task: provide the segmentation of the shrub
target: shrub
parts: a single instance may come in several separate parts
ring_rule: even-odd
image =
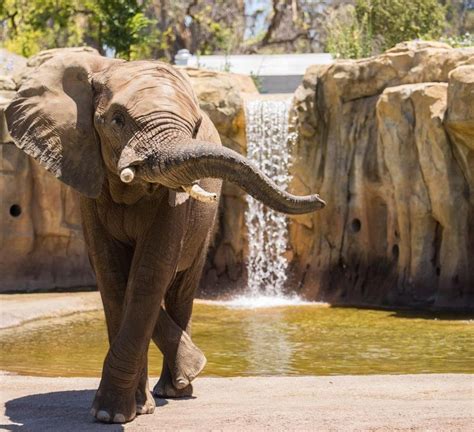
[[[379,53],[403,41],[422,38],[427,39],[438,39],[442,34],[446,24],[445,9],[437,0],[412,0],[408,2],[403,0],[356,0],[355,7],[349,5],[336,9],[329,17],[326,29],[327,36],[326,43],[326,50],[332,53],[337,57],[348,58],[357,58],[364,57]]]
[[[444,37],[439,40],[450,45],[454,48],[458,48],[473,47],[474,45],[474,35],[469,33],[465,33],[464,35],[456,36]]]
[[[347,5],[336,9],[330,12],[327,22],[326,29],[327,36],[325,49],[337,58],[348,58],[353,59],[370,56],[372,53],[372,36],[366,20],[358,21],[355,8],[351,5]]]

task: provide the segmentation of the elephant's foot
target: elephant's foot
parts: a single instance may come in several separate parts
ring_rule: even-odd
[[[135,391],[124,390],[115,388],[106,384],[101,383],[94,400],[91,411],[92,416],[97,420],[104,423],[125,423],[134,419],[136,415],[137,407],[136,409]]]
[[[192,384],[188,384],[185,388],[180,389],[176,389],[170,382],[164,382],[161,378],[153,389],[153,394],[155,397],[164,399],[169,398],[182,398],[191,397],[193,393],[193,388]]]
[[[154,336],[154,340],[157,345],[164,355],[167,366],[171,374],[173,385],[176,389],[184,389],[196,378],[206,365],[207,360],[203,353],[192,341],[188,333],[179,327],[163,308],[160,311],[158,324]]]
[[[145,380],[141,379],[139,384],[135,395],[136,405],[136,415],[147,414],[151,414],[154,412],[156,405],[153,397],[149,389],[148,380],[147,377]]]
[[[183,337],[179,346],[176,357],[165,357],[166,362],[171,373],[172,383],[175,388],[179,390],[185,390],[191,383],[201,372],[204,368],[207,362],[207,360],[201,350],[194,345],[188,335],[184,333],[188,337]]]
[[[158,382],[155,386],[153,390],[153,396],[160,398],[183,398],[192,396],[193,390],[192,384],[188,384],[183,388],[177,389],[173,384],[169,370],[164,363],[164,369]]]

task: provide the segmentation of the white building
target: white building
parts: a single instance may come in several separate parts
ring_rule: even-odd
[[[294,92],[301,81],[306,69],[311,65],[320,64],[320,65],[333,63],[331,54],[322,53],[312,54],[293,54],[271,55],[231,55],[227,56],[221,55],[197,56],[192,56],[185,50],[181,50],[176,57],[176,64],[206,69],[231,72],[253,76],[257,83],[261,93],[290,93]]]

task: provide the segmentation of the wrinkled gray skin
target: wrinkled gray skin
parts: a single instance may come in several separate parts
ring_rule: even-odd
[[[205,357],[190,339],[190,322],[193,300],[213,228],[218,203],[204,203],[188,197],[181,187],[198,182],[203,189],[220,195],[221,178],[234,182],[259,200],[279,211],[295,214],[305,213],[322,208],[325,204],[317,196],[297,197],[281,191],[245,158],[221,146],[217,131],[199,106],[188,80],[177,70],[160,62],[124,62],[82,53],[59,55],[41,65],[22,86],[6,112],[9,129],[18,146],[61,180],[81,192],[81,211],[86,242],[104,306],[110,346],[103,367],[102,379],[92,407],[92,414],[98,421],[122,423],[132,420],[137,414],[152,413],[156,405],[148,389],[147,351],[151,338],[164,354],[162,373],[153,393],[160,397],[179,397],[192,395],[191,382],[205,366]],[[136,174],[133,181],[126,184],[120,180],[120,171],[131,166]]]

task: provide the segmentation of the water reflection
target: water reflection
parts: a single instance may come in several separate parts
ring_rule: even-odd
[[[252,375],[288,375],[291,371],[291,364],[294,348],[291,340],[289,340],[289,325],[284,318],[284,310],[280,309],[272,313],[271,321],[267,316],[261,316],[266,312],[251,314],[245,322],[244,331],[248,345],[247,358],[248,359],[247,374]]]
[[[214,376],[374,374],[474,372],[474,324],[468,320],[432,319],[413,317],[398,318],[394,312],[322,307],[315,305],[250,309],[229,307],[219,303],[196,304],[193,319],[193,339],[209,359],[203,375]],[[103,316],[102,312],[82,314],[73,317],[33,323],[15,329],[0,331],[0,369],[18,373],[51,376],[99,376],[107,347],[107,340]],[[160,375],[161,355],[156,348],[150,348],[150,375]]]

